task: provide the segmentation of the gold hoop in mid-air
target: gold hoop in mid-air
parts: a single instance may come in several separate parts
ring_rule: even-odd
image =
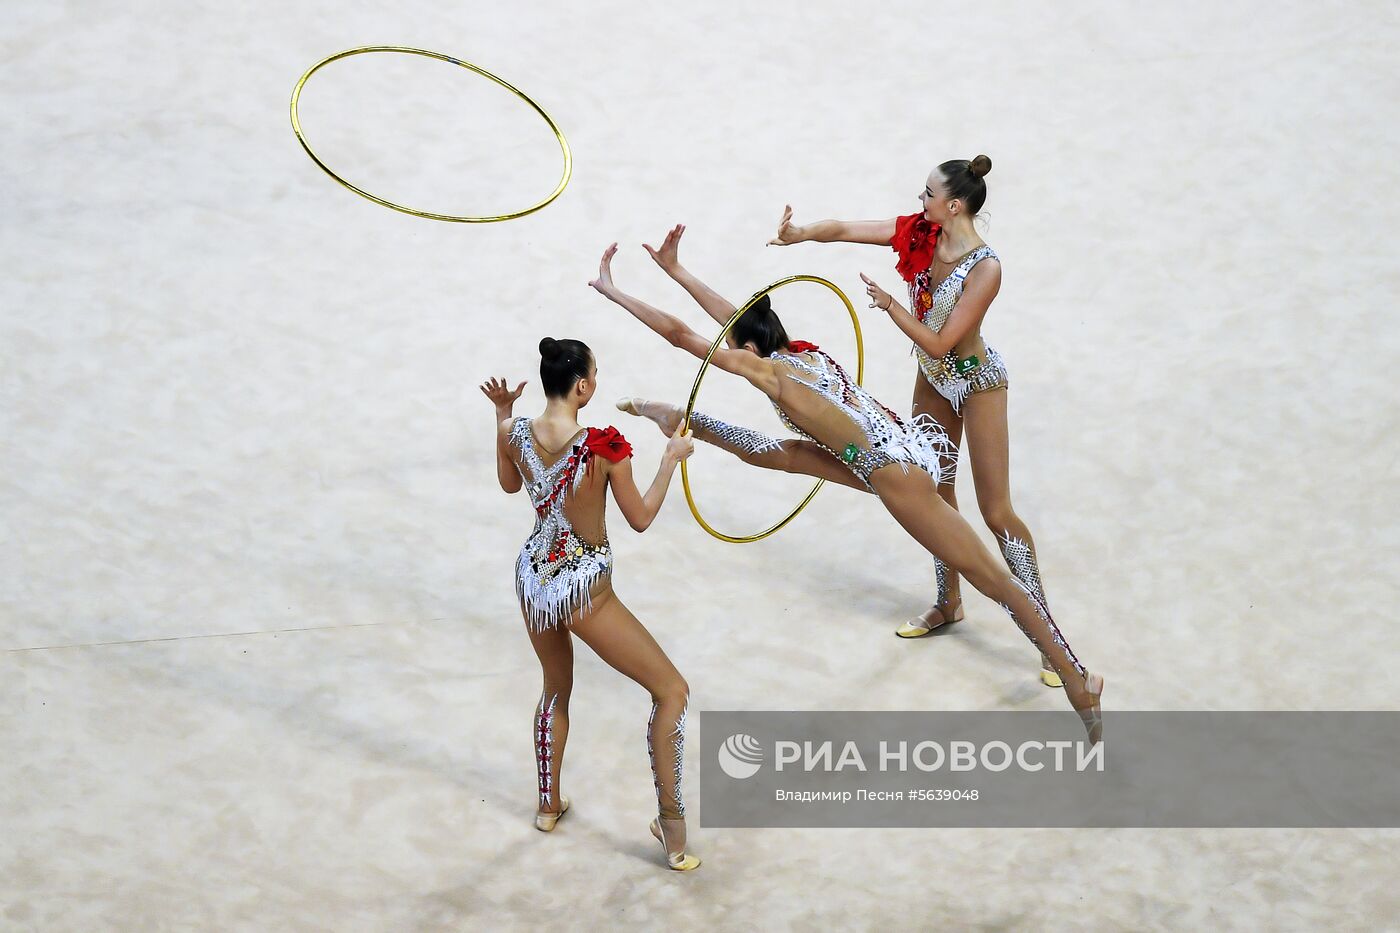
[[[297,139],[315,164],[339,184],[369,200],[397,211],[428,219],[462,223],[487,223],[519,218],[537,211],[552,202],[567,186],[572,174],[572,154],[562,131],[544,109],[526,94],[503,79],[481,67],[445,54],[414,48],[394,46],[363,46],[335,53],[316,63],[303,74],[295,87],[291,100],[291,121]],[[300,124],[298,108],[300,94],[310,76],[327,64],[349,56],[376,52],[393,52],[417,55],[436,59],[460,66],[485,77],[506,89],[524,101],[545,120],[559,143],[564,157],[563,175],[554,190],[540,201],[522,210],[494,216],[473,216],[441,214],[408,207],[377,196],[354,185],[327,166],[306,141]]]
[[[808,275],[793,275],[777,281],[756,293],[731,316],[720,333],[713,342],[696,376],[685,412],[684,427],[687,433],[703,378],[712,360],[738,320],[754,306],[760,299],[783,286],[796,282],[814,282],[827,287],[841,299],[849,313],[854,328],[858,358],[856,382],[862,385],[864,364],[863,339],[857,314],[851,302],[838,286],[824,278]],[[763,531],[748,535],[730,535],[713,528],[701,514],[695,500],[688,473],[688,460],[681,460],[682,482],[688,505],[697,522],[712,536],[731,543],[749,543],[763,539],[781,529],[795,518],[815,496],[826,480],[818,479],[796,508],[780,521]]]

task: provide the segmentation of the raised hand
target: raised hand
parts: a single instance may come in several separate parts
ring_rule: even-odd
[[[777,233],[774,239],[770,240],[768,245],[790,245],[802,241],[802,228],[792,223],[793,210],[791,205],[786,205],[784,213],[780,221]]]
[[[863,273],[859,275],[866,286],[867,294],[871,300],[870,307],[888,311],[893,307],[893,297]]]
[[[493,377],[486,382],[480,385],[481,391],[495,406],[499,410],[510,410],[523,391],[526,381],[522,381],[512,393],[504,379]]]
[[[678,224],[669,231],[662,243],[660,250],[644,243],[643,246],[655,262],[664,270],[670,273],[680,266],[678,255],[678,246],[685,229],[684,224]]]
[[[611,261],[617,251],[618,245],[615,241],[605,251],[600,262],[599,276],[594,280],[589,282],[588,285],[606,296],[614,287],[611,271]]]

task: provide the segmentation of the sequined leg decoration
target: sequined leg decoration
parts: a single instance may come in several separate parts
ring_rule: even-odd
[[[782,442],[761,432],[740,426],[730,424],[701,412],[697,411],[692,413],[690,424],[696,439],[704,441],[720,447],[740,457],[745,457],[781,449]]]
[[[955,483],[960,450],[951,441],[944,431],[944,439],[946,451],[939,464],[940,470],[936,480],[937,486],[950,485]],[[947,565],[937,555],[932,555],[935,567],[936,596],[934,605],[943,614],[945,619],[949,618],[949,613],[943,610],[947,604],[949,594]],[[937,427],[938,431],[942,432],[942,426],[927,412],[916,415],[911,424],[920,425],[925,419]]]
[[[1034,553],[1028,543],[1008,532],[997,535],[999,545],[1008,566],[1015,577],[1030,594],[1037,606],[1046,609],[1041,614],[1049,623],[1058,643],[1063,644],[1082,675],[1083,672],[1048,615],[1048,606]],[[1042,669],[1053,672],[1054,668],[1048,656],[1042,652]],[[1050,680],[1048,684],[1058,686],[1054,681]]]
[[[683,707],[671,737],[674,753],[675,778],[673,796],[679,817],[684,817],[685,810],[682,793],[683,751],[688,702],[686,707]]]
[[[947,604],[948,594],[948,579],[947,568],[944,562],[935,556],[933,558],[934,562],[936,589],[934,606],[942,613]],[[944,613],[945,621],[950,617]]]
[[[658,704],[654,700],[647,724],[646,736],[647,748],[650,765],[653,775],[655,793],[659,802],[661,798],[661,791],[659,777],[656,767],[654,744],[652,738],[652,731]]]
[[[1086,674],[1086,670],[1074,654],[1050,615],[1048,609],[1040,596],[1018,577],[1013,576],[1013,581],[1027,596],[1038,616],[1046,623],[1052,639],[1064,652],[1074,670],[1082,679]],[[1049,654],[1014,611],[1005,603],[998,604],[1008,613],[1031,642],[1049,659]],[[1056,670],[1063,676],[1064,672]]]
[[[544,694],[541,699],[536,711],[534,728],[536,757],[538,770],[539,807],[542,811],[550,808],[553,802],[554,781],[553,734],[554,717],[557,695]]]
[[[1048,605],[1043,589],[1035,556],[1028,543],[1008,533],[998,536],[998,541],[1005,560],[1014,576],[1028,589],[1041,604]]]
[[[673,730],[669,735],[673,757],[673,778],[670,796],[675,805],[676,818],[683,818],[685,813],[682,790],[684,736],[689,702],[682,708]],[[647,747],[652,769],[659,810],[665,815],[664,799],[666,795],[662,786],[662,775],[658,769],[653,734],[659,704],[654,701],[648,721],[647,736]]]

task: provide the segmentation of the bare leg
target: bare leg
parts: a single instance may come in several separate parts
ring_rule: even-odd
[[[840,484],[866,492],[870,491],[844,464],[818,444],[804,439],[776,439],[750,429],[726,423],[700,412],[694,412],[691,423],[691,431],[694,438],[730,452],[748,464],[766,469],[811,476]],[[619,409],[652,420],[667,437],[673,434],[684,414],[684,409],[668,403],[629,397],[616,403]]]
[[[922,470],[912,469],[905,473],[897,464],[875,471],[871,482],[887,509],[916,540],[963,576],[980,592],[1001,604],[1029,639],[1041,650],[1064,681],[1070,702],[1085,718],[1092,740],[1097,741],[1102,726],[1097,722],[1098,696],[1102,691],[1102,678],[1088,673],[1072,651],[1043,604],[981,545],[969,523],[934,494],[933,479]]]
[[[1003,555],[1011,571],[1043,604],[1048,605],[1044,592],[1031,533],[1012,507],[1009,476],[1009,437],[1007,423],[1008,391],[999,389],[970,395],[964,405],[968,440],[978,504],[985,522],[997,539]],[[1049,660],[1042,655],[1042,678],[1050,687],[1062,685]]]
[[[563,755],[568,733],[568,713],[573,673],[573,653],[571,639],[567,629],[557,628],[531,632],[527,624],[530,639],[541,664],[543,675],[543,689],[535,712],[533,732],[538,775],[539,813],[543,815],[558,815],[563,805],[559,785]],[[552,827],[552,820],[546,820],[539,828]]]
[[[686,834],[681,786],[684,739],[688,701],[688,685],[652,636],[610,589],[594,602],[592,611],[572,624],[572,631],[612,667],[641,685],[651,694],[652,702],[646,737],[657,796],[660,834],[672,868],[695,867],[699,860],[685,854]]]
[[[934,560],[935,595],[932,606],[900,627],[896,632],[902,637],[920,637],[945,624],[963,618],[959,576],[935,555]],[[916,368],[911,415],[915,417],[927,413],[942,425],[955,448],[960,444],[962,433],[962,419],[944,397],[936,391]],[[938,486],[938,494],[954,511],[958,508],[955,490],[957,458],[946,458],[943,463],[946,480]]]

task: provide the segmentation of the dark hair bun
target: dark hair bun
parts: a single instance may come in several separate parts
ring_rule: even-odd
[[[991,160],[985,154],[979,154],[969,162],[969,169],[974,177],[980,178],[988,174],[991,170],[992,164]]]
[[[588,377],[593,359],[592,352],[585,343],[571,338],[557,339],[545,336],[539,343],[541,358],[540,368],[542,385],[547,397],[565,397],[579,379]]]

